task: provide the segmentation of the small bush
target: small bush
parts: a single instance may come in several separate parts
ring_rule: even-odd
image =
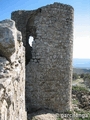
[[[80,76],[82,78],[84,78],[85,74],[82,73]]]
[[[79,77],[77,73],[73,73],[73,80],[80,78]]]
[[[87,88],[78,86],[72,86],[72,90],[77,91],[85,92],[89,92]]]
[[[57,118],[57,120],[63,120],[61,118]]]
[[[90,74],[85,74],[84,77],[84,81],[86,78],[90,79]]]

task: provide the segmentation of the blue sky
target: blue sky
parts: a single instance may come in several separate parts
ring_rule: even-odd
[[[42,6],[44,6],[48,4],[51,4],[55,2],[58,2],[71,5],[72,7],[73,5],[74,11],[74,39],[73,56],[75,58],[90,58],[90,0],[55,0],[57,1],[53,0],[26,0],[28,1],[24,0],[0,0],[0,21],[4,19],[10,18],[11,16],[11,12],[17,10],[31,10],[36,9]]]

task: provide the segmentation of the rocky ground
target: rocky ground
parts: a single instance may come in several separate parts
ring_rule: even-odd
[[[57,120],[57,118],[58,114],[48,110],[43,109],[45,110],[38,110],[37,112],[30,114],[28,114],[28,120]]]

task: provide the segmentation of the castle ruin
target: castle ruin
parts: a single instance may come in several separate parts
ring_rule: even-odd
[[[2,71],[0,74],[0,92],[3,88],[3,93],[4,99],[2,96],[3,101],[1,104],[0,109],[0,113],[2,113],[2,111],[7,111],[2,114],[4,115],[2,116],[7,116],[8,112],[8,110],[12,112],[13,110],[13,114],[19,116],[18,120],[26,120],[25,103],[25,97],[26,99],[26,111],[29,113],[36,110],[41,109],[47,109],[55,111],[60,113],[61,112],[65,112],[69,110],[71,110],[71,94],[72,86],[71,88],[72,72],[72,60],[73,38],[73,9],[71,6],[59,3],[53,3],[55,4],[48,5],[40,8],[36,10],[28,11],[16,11],[11,14],[11,19],[9,24],[9,20],[4,21],[0,23],[0,45],[1,45],[0,52],[0,65],[1,63],[0,70]],[[5,37],[1,35],[2,31],[1,26],[4,22],[4,25],[8,26],[6,31],[5,34],[8,38],[6,37],[5,40],[10,38],[10,40],[6,43],[8,43],[8,47],[4,46],[4,42],[3,44],[1,38]],[[35,39],[32,43],[32,48],[29,44],[29,37],[31,36]],[[5,117],[5,119],[2,117],[1,120],[8,120],[12,120],[12,118],[9,118]],[[11,102],[9,104],[7,98],[5,97],[6,93]],[[17,32],[17,30],[21,31],[22,35],[22,41],[20,32]],[[8,29],[11,25],[10,31],[11,29],[11,34],[8,30]],[[14,27],[11,24],[15,21],[15,23]],[[6,74],[4,70],[8,71]],[[12,95],[12,90],[13,92],[13,97],[11,97]],[[17,119],[13,117],[13,120]],[[24,51],[24,46],[25,48],[25,54]],[[8,107],[5,105],[10,104],[8,106]],[[12,29],[14,28],[14,30],[12,31],[11,28]],[[10,35],[13,34],[13,37]],[[18,110],[21,109],[21,112]],[[26,63],[26,67],[25,69],[25,65]],[[4,77],[2,75],[3,73]],[[8,116],[11,117],[11,115]],[[12,51],[11,49],[12,46]],[[25,63],[24,61],[25,58]]]

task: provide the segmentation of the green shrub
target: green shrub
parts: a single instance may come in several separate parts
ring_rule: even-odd
[[[76,73],[73,73],[73,80],[80,78],[78,77],[80,76]]]
[[[77,91],[85,92],[89,92],[87,88],[78,86],[72,86],[72,90]]]
[[[84,78],[85,74],[83,73],[79,76],[82,78]]]
[[[90,74],[85,74],[84,77],[84,81],[86,78],[90,79]]]
[[[57,120],[63,120],[61,118],[57,118]]]

